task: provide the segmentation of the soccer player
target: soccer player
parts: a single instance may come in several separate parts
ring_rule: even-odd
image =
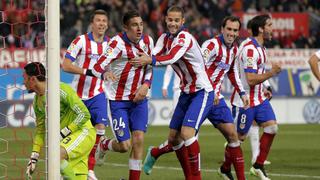
[[[226,137],[228,144],[226,147],[225,162],[219,169],[219,174],[225,179],[233,179],[231,172],[231,164],[233,163],[235,167],[238,179],[245,179],[244,170],[244,162],[239,140],[238,140],[236,131],[230,109],[228,108],[220,91],[224,76],[227,74],[233,85],[242,98],[244,103],[248,105],[248,100],[238,75],[237,65],[235,67],[235,56],[237,52],[237,45],[235,41],[238,36],[241,25],[239,18],[231,16],[227,16],[222,22],[221,31],[221,35],[204,42],[202,46],[202,53],[206,63],[207,69],[207,73],[211,79],[213,88],[215,89],[214,105],[209,113],[207,117],[214,126]],[[161,155],[167,152],[168,146],[159,146],[159,147],[151,149],[148,153],[144,167],[145,172],[149,174],[156,159]]]
[[[263,82],[272,77],[277,75],[281,71],[281,67],[276,63],[272,63],[272,67],[270,71],[265,71],[265,65],[267,61],[266,51],[264,47],[263,48],[264,41],[272,38],[272,21],[270,16],[266,15],[257,15],[251,21],[251,28],[253,36],[247,39],[243,42],[243,47],[239,51],[238,61],[240,65],[240,77],[246,91],[249,96],[250,108],[244,108],[238,94],[235,94],[232,104],[235,104],[238,108],[240,106],[237,121],[237,126],[238,136],[241,141],[244,141],[254,119],[263,129],[263,133],[260,139],[260,151],[258,156],[250,171],[253,174],[264,180],[268,180],[269,179],[264,170],[264,162],[266,159],[275,135],[276,135],[278,128],[274,112],[268,100],[263,91]]]
[[[97,130],[95,145],[92,150],[89,156],[88,169],[89,167],[88,180],[98,180],[94,172],[95,160],[94,156],[98,142],[99,144],[100,139],[105,133],[105,128],[108,124],[107,111],[107,103],[106,96],[104,92],[104,83],[100,78],[89,76],[87,75],[99,58],[106,50],[108,46],[109,37],[104,34],[108,28],[108,18],[107,13],[103,10],[95,10],[91,16],[90,20],[91,22],[91,32],[79,36],[72,42],[67,50],[62,66],[64,71],[75,74],[73,79],[72,86],[87,107],[91,115],[91,120],[92,124]]]
[[[129,180],[135,180],[140,179],[141,165],[142,164],[143,150],[144,134],[147,130],[148,116],[148,101],[146,97],[151,84],[152,76],[152,66],[144,66],[134,67],[127,60],[137,57],[139,52],[143,52],[150,55],[154,46],[153,44],[153,40],[150,36],[143,34],[143,22],[141,17],[137,11],[129,11],[123,15],[123,26],[124,32],[117,35],[110,40],[109,48],[105,51],[104,55],[100,57],[92,72],[97,77],[104,78],[106,72],[105,67],[108,66],[108,71],[112,71],[115,76],[119,78],[115,81],[110,83],[110,89],[107,89],[112,119],[112,126],[116,139],[103,139],[98,146],[96,154],[96,158],[99,164],[103,163],[104,156],[107,150],[124,153],[131,149],[129,161]]]
[[[320,50],[318,50],[318,51],[314,53],[311,57],[308,62],[309,62],[310,67],[315,77],[320,81],[320,72],[319,68],[320,54]]]
[[[88,156],[94,144],[95,134],[95,130],[90,121],[90,114],[85,105],[70,86],[64,83],[60,83],[60,172],[64,179],[77,180],[86,180],[88,172]],[[28,63],[24,68],[23,76],[26,89],[30,92],[35,92],[35,97],[33,102],[33,106],[36,117],[36,132],[34,138],[33,147],[29,162],[28,163],[26,173],[29,179],[32,179],[32,175],[35,170],[37,162],[39,157],[40,151],[44,144],[45,138],[45,134],[46,98],[46,72],[44,66],[38,62]]]
[[[259,153],[259,144],[260,146],[259,139],[259,129],[260,129],[258,125],[254,120],[249,130],[247,136],[249,138],[251,147],[251,155],[252,153],[251,159],[251,163],[254,164]],[[264,94],[266,95],[267,99],[271,100],[272,96],[272,90],[270,84],[268,80],[267,80],[263,82],[264,88]],[[247,31],[248,31],[250,36],[252,36],[251,25],[251,21],[250,19],[247,23]],[[265,160],[264,165],[268,165],[272,163],[271,162],[267,160]],[[235,106],[231,107],[234,109],[233,112],[236,112],[236,108]],[[241,43],[239,49],[242,49],[242,46],[245,44]],[[235,118],[236,117],[235,113],[233,113],[233,117]],[[235,89],[233,93],[236,93]],[[236,119],[235,122],[237,122]]]
[[[195,39],[183,26],[185,20],[183,9],[177,6],[171,6],[167,11],[167,15],[165,18],[167,26],[169,32],[161,35],[156,44],[152,57],[145,55],[147,54],[140,53],[140,57],[130,60],[133,65],[138,66],[149,64],[156,65],[166,65],[170,64],[178,75],[180,79],[180,85],[181,93],[170,123],[170,130],[168,140],[176,154],[182,167],[186,179],[195,180],[201,179],[200,164],[200,148],[197,139],[195,135],[212,106],[214,95],[210,80],[205,71],[205,67],[204,60],[201,53],[200,47]]]

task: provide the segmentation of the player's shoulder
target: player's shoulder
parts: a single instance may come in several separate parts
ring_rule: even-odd
[[[177,34],[176,38],[181,39],[189,39],[193,38],[193,35],[188,31],[186,30],[182,30]]]
[[[65,97],[69,95],[71,95],[75,93],[75,92],[71,86],[63,82],[60,82],[60,96]]]

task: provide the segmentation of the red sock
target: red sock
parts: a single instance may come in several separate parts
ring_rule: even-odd
[[[107,139],[105,140],[101,143],[102,149],[106,151],[107,150],[109,150],[108,145],[112,139]]]
[[[256,163],[262,165],[263,165],[265,160],[266,160],[271,146],[274,138],[275,134],[271,134],[264,132],[261,137],[260,140],[260,152],[257,158]]]
[[[236,172],[237,178],[239,180],[245,180],[245,171],[243,155],[242,151],[240,147],[241,146],[236,146],[238,147],[230,147],[230,153],[232,158],[232,162],[234,166]]]
[[[182,147],[176,150],[175,151],[177,157],[183,170],[185,178],[187,179],[192,177],[190,166],[188,160],[188,155],[187,148],[183,145]]]
[[[129,173],[129,180],[139,180],[140,179],[140,175],[141,171],[137,170],[131,170],[130,168]]]
[[[163,146],[161,145],[158,147],[152,148],[151,153],[152,156],[156,159],[162,155],[173,151],[172,146],[172,145],[168,143]]]
[[[199,140],[195,140],[191,145],[187,146],[186,146],[188,153],[188,159],[190,166],[191,173],[192,175],[194,180],[201,180],[201,175],[199,163],[199,159],[200,149],[198,141]]]
[[[230,149],[232,149],[228,146],[226,146],[225,151],[225,159],[223,164],[222,167],[225,171],[230,171],[231,169],[232,159]]]
[[[101,136],[102,135],[96,135],[96,140],[94,145],[89,155],[88,162],[88,169],[90,170],[94,170],[95,162],[96,164],[95,158],[95,154],[97,147],[98,144],[100,140]]]

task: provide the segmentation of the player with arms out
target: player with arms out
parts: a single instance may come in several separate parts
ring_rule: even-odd
[[[107,89],[109,100],[112,119],[112,126],[116,139],[103,139],[98,146],[96,154],[97,163],[102,164],[106,150],[124,153],[130,150],[129,167],[129,180],[136,180],[140,179],[141,166],[142,162],[144,135],[147,129],[148,117],[148,103],[147,94],[151,85],[152,75],[152,66],[144,66],[134,67],[127,60],[137,57],[139,52],[144,52],[150,56],[153,48],[153,39],[149,36],[143,33],[143,22],[141,17],[137,11],[129,11],[123,15],[123,26],[124,32],[120,33],[111,39],[109,46],[104,55],[100,57],[97,63],[92,71],[95,76],[104,79],[106,72],[105,67],[110,67],[106,69],[112,72],[117,79],[109,83],[111,89]]]
[[[88,172],[88,156],[93,146],[96,132],[90,121],[90,114],[86,107],[73,89],[68,85],[64,83],[60,83],[60,173],[64,179],[77,180],[86,180]],[[28,63],[24,68],[23,76],[26,89],[30,92],[35,92],[35,98],[34,96],[33,106],[36,117],[36,132],[34,138],[33,147],[29,163],[28,162],[26,173],[29,179],[32,179],[32,175],[35,170],[37,162],[39,157],[40,151],[44,144],[45,140],[45,136],[46,126],[45,122],[46,114],[46,71],[43,65],[38,62]]]
[[[177,6],[171,6],[167,11],[167,15],[165,18],[169,32],[161,35],[156,44],[152,57],[142,53],[140,53],[140,57],[131,60],[131,63],[136,66],[143,66],[148,64],[157,65],[167,65],[171,64],[173,68],[180,78],[180,85],[181,93],[170,123],[170,130],[168,138],[169,143],[175,151],[184,173],[186,179],[193,180],[201,179],[200,162],[200,149],[198,141],[195,135],[199,129],[205,118],[212,106],[213,102],[214,94],[209,77],[205,71],[205,66],[201,51],[197,41],[184,27],[184,12],[182,8]]]
[[[310,58],[309,61],[308,61],[313,74],[314,74],[314,75],[318,80],[319,82],[320,80],[320,72],[319,68],[320,54],[320,50],[319,50],[313,54]]]
[[[258,15],[251,20],[251,28],[253,37],[251,37],[245,40],[241,49],[239,49],[239,53],[237,59],[240,65],[240,77],[246,91],[249,96],[250,108],[246,109],[243,105],[238,94],[234,95],[232,104],[236,105],[239,109],[237,120],[237,126],[238,136],[241,141],[244,141],[254,119],[258,124],[259,126],[263,128],[263,133],[260,139],[260,152],[253,166],[250,170],[251,174],[258,176],[261,180],[269,180],[269,179],[264,169],[264,161],[266,160],[274,138],[278,130],[278,128],[274,112],[269,101],[265,95],[263,89],[263,82],[272,77],[277,75],[281,71],[281,67],[277,63],[272,63],[272,67],[270,71],[265,71],[265,65],[267,62],[266,49],[263,47],[264,41],[272,38],[272,21],[270,16],[266,15]]]
[[[97,180],[94,172],[95,160],[94,156],[98,142],[99,144],[100,139],[105,133],[105,128],[108,124],[107,111],[107,103],[106,96],[104,92],[104,83],[100,78],[89,76],[88,75],[100,56],[105,52],[108,46],[109,37],[105,36],[105,33],[108,28],[108,18],[107,13],[103,10],[95,10],[91,16],[90,20],[91,22],[91,32],[79,36],[72,42],[67,50],[62,66],[64,71],[75,74],[73,79],[72,86],[87,107],[91,115],[91,121],[97,132],[95,144],[89,156],[88,169],[89,167],[88,180]]]

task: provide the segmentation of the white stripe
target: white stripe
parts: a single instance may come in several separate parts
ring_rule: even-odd
[[[201,107],[198,118],[197,120],[195,129],[198,130],[198,129],[202,116],[207,103],[209,93],[206,91],[204,91],[204,95],[203,102],[201,106]]]
[[[66,152],[67,150],[68,154],[75,148],[87,137],[88,133],[88,129],[84,128],[82,131],[82,132],[71,145],[67,147]]]

